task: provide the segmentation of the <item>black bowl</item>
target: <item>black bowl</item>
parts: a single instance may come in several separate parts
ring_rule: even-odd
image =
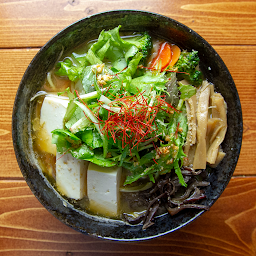
[[[228,130],[222,146],[226,156],[219,166],[211,172],[208,178],[211,184],[206,190],[207,198],[202,203],[211,207],[225,189],[235,169],[241,148],[243,127],[241,107],[239,97],[235,85],[229,72],[223,61],[213,48],[198,34],[184,25],[170,18],[154,13],[132,10],[119,10],[97,14],[83,19],[71,25],[60,32],[41,48],[28,67],[19,86],[14,104],[12,129],[14,148],[19,166],[26,181],[34,194],[47,210],[64,223],[76,230],[95,237],[123,241],[135,241],[148,239],[160,236],[177,230],[191,222],[204,213],[204,210],[186,210],[172,217],[166,214],[155,219],[155,224],[149,228],[143,231],[141,226],[132,226],[120,221],[95,217],[81,211],[64,199],[53,187],[43,174],[33,152],[31,134],[31,107],[30,100],[40,88],[45,80],[47,74],[54,66],[61,52],[67,52],[87,40],[98,36],[102,29],[108,30],[122,24],[122,31],[147,31],[173,42],[183,49],[198,51],[201,62],[200,67],[207,79],[215,85],[217,91],[223,95],[228,107]]]

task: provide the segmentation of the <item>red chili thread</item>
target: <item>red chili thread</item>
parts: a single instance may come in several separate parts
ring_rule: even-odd
[[[157,144],[156,146],[154,142],[152,142],[153,145],[157,153],[158,146],[157,148]]]
[[[129,67],[127,66],[120,71],[115,74],[120,74],[121,73]]]
[[[157,164],[158,164],[154,158],[153,157],[153,161]]]
[[[179,127],[180,123],[178,122],[175,134],[176,139],[177,139]]]
[[[111,136],[115,142],[117,139],[122,141],[122,149],[129,143],[130,150],[139,145],[139,143],[147,141],[149,137],[148,136],[150,133],[155,132],[153,125],[155,121],[156,116],[159,110],[167,111],[165,109],[172,105],[166,103],[163,99],[159,100],[160,99],[156,100],[153,106],[149,106],[148,99],[143,96],[143,93],[139,93],[134,96],[124,96],[120,98],[117,98],[110,103],[110,106],[118,107],[121,109],[118,113],[108,110],[108,119],[102,123],[102,132],[106,134],[108,137]],[[157,98],[161,98],[158,95]]]
[[[61,159],[64,155],[68,153],[71,148],[72,150],[72,147],[71,147],[67,149],[60,157],[55,160],[57,160]]]

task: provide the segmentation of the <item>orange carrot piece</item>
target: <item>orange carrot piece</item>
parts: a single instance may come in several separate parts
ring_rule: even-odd
[[[168,42],[164,42],[162,43],[161,43],[159,48],[157,56],[155,57],[151,63],[149,68],[153,68],[160,69],[162,70],[168,66],[172,58],[172,50],[170,45]]]
[[[171,67],[174,66],[177,61],[178,61],[181,51],[179,47],[175,45],[172,45],[171,47],[172,55],[171,62],[170,60],[169,64]]]

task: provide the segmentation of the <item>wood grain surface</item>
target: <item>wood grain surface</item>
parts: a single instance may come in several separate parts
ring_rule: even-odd
[[[207,1],[197,0],[181,0],[177,1],[171,0],[116,0],[112,1],[108,0],[70,0],[66,1],[58,0],[54,1],[36,0],[19,1],[15,0],[3,1],[0,4],[0,47],[8,48],[13,47],[34,47],[41,46],[45,43],[60,30],[77,20],[96,13],[110,10],[123,9],[136,9],[154,12],[162,14],[177,20],[187,25],[199,33],[204,37],[212,44],[253,45],[256,40],[255,29],[256,3],[254,0],[240,1],[236,0],[232,1],[224,0]]]
[[[182,0],[178,1],[170,0],[66,0],[49,1],[45,0],[14,0],[6,1],[0,0],[0,58],[1,62],[0,75],[0,193],[0,256],[34,256],[119,255],[215,255],[256,255],[256,171],[254,165],[256,154],[256,113],[254,109],[256,92],[256,2],[235,0]],[[193,29],[206,39],[213,46],[223,59],[231,73],[237,87],[242,105],[244,124],[243,144],[238,164],[233,177],[227,188],[210,210],[191,224],[176,232],[150,241],[135,243],[121,243],[99,240],[79,233],[66,226],[56,219],[37,201],[24,180],[17,164],[12,144],[11,125],[12,110],[16,92],[23,74],[32,59],[41,47],[53,36],[59,31],[73,22],[92,14],[99,12],[118,9],[136,9],[156,12],[178,20]]]

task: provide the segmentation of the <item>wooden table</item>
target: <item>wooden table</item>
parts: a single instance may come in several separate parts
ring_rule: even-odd
[[[97,0],[58,0],[54,1],[44,0],[12,0],[8,1],[0,0],[0,58],[1,62],[0,75],[0,164],[0,256],[23,256],[100,255],[222,255],[256,255],[256,170],[254,164],[256,156],[256,113],[255,109],[256,83],[256,4],[255,0],[240,1],[236,0],[231,1],[227,0],[128,0],[119,1]],[[154,240],[137,243],[120,243],[98,240],[74,231],[57,220],[40,204],[31,192],[23,178],[16,161],[12,144],[11,125],[11,118],[14,99],[19,83],[26,68],[37,51],[57,32],[76,20],[98,12],[116,9],[138,9],[156,12],[178,20],[196,31],[208,41],[217,51],[223,59],[230,71],[236,84],[242,105],[244,122],[243,144],[239,161],[233,177],[226,190],[210,210],[191,224],[178,231]]]

